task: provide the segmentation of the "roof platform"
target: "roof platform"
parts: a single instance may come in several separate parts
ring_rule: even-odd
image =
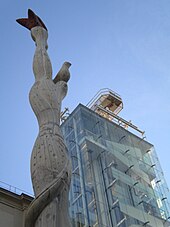
[[[108,110],[117,115],[123,108],[123,103],[121,98],[120,95],[119,95],[113,91],[107,88],[106,88],[99,90],[95,96],[91,99],[87,105],[87,107],[98,113],[102,111],[97,107],[99,106],[107,110]]]
[[[97,113],[103,117],[108,119],[108,120],[116,122],[118,124],[126,129],[129,127],[140,133],[142,133],[141,134],[143,138],[145,132],[139,129],[138,127],[131,123],[131,121],[127,121],[119,116],[118,117],[118,113],[123,109],[123,102],[119,94],[118,94],[111,90],[107,88],[102,88],[104,89],[99,90],[96,95],[92,98],[86,106],[90,109]]]

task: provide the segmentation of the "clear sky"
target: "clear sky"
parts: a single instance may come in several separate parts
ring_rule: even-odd
[[[169,187],[170,185],[170,116],[170,5],[170,0],[77,0],[25,1],[21,0],[15,1],[6,0],[1,2],[1,12],[0,16],[1,26],[1,33],[0,38],[1,42],[0,63],[1,87],[0,91],[1,105],[1,118],[0,143],[1,153],[0,180],[29,192],[33,192],[30,177],[30,157],[33,145],[38,132],[38,125],[34,114],[31,109],[28,98],[29,91],[34,82],[34,76],[32,70],[32,62],[35,46],[30,36],[30,32],[15,22],[17,18],[27,17],[27,11],[29,7],[43,19],[49,31],[48,51],[53,67],[53,77],[65,60],[72,62],[71,70],[71,78],[69,82],[69,92],[63,103],[63,108],[68,107],[71,111],[80,103],[86,105],[99,89],[107,87],[120,94],[124,102],[124,108],[120,116],[130,121],[146,132],[147,140],[154,144]]]

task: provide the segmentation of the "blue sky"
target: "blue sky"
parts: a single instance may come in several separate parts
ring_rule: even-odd
[[[1,155],[0,180],[29,192],[33,192],[30,177],[30,157],[33,145],[38,132],[38,125],[29,103],[28,97],[29,91],[34,82],[34,76],[32,70],[32,63],[35,47],[29,31],[18,25],[14,20],[27,16],[27,9],[30,8],[43,19],[49,31],[48,52],[52,63],[54,76],[64,61],[68,60],[72,63],[68,94],[63,103],[63,108],[68,107],[71,111],[80,103],[85,104],[102,88],[108,87],[121,95],[124,102],[124,108],[120,115],[127,120],[130,120],[141,129],[146,131],[147,140],[155,145],[168,185],[170,186],[170,163],[169,159],[170,145],[170,74],[170,0],[85,0],[29,1],[12,1],[6,0],[1,3],[1,12],[0,16],[1,22],[1,65],[0,69],[1,79],[0,91],[1,103],[1,124],[0,139]]]

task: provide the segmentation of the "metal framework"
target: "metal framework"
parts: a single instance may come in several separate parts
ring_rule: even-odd
[[[127,121],[119,116],[118,117],[118,113],[123,109],[123,102],[119,94],[118,94],[111,90],[107,88],[105,88],[100,90],[99,90],[96,95],[92,98],[86,106],[94,111],[100,115],[108,119],[109,120],[114,121],[121,126],[127,129],[129,127],[139,132],[143,136],[145,132],[146,131],[143,131],[129,121]]]

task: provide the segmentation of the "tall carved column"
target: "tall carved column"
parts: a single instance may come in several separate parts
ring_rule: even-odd
[[[31,30],[31,35],[36,45],[36,49],[33,62],[33,69],[35,77],[35,82],[31,89],[29,96],[32,108],[37,118],[39,126],[39,133],[34,145],[31,157],[31,174],[35,198],[28,209],[27,215],[26,216],[25,227],[71,227],[68,210],[68,196],[71,177],[71,171],[70,162],[68,158],[67,149],[64,143],[60,128],[60,119],[61,103],[67,92],[67,82],[70,76],[68,69],[71,64],[67,62],[65,62],[54,80],[52,80],[52,68],[50,60],[47,53],[47,44],[48,32],[42,20],[30,10],[28,12],[28,19],[18,19],[17,22]]]

